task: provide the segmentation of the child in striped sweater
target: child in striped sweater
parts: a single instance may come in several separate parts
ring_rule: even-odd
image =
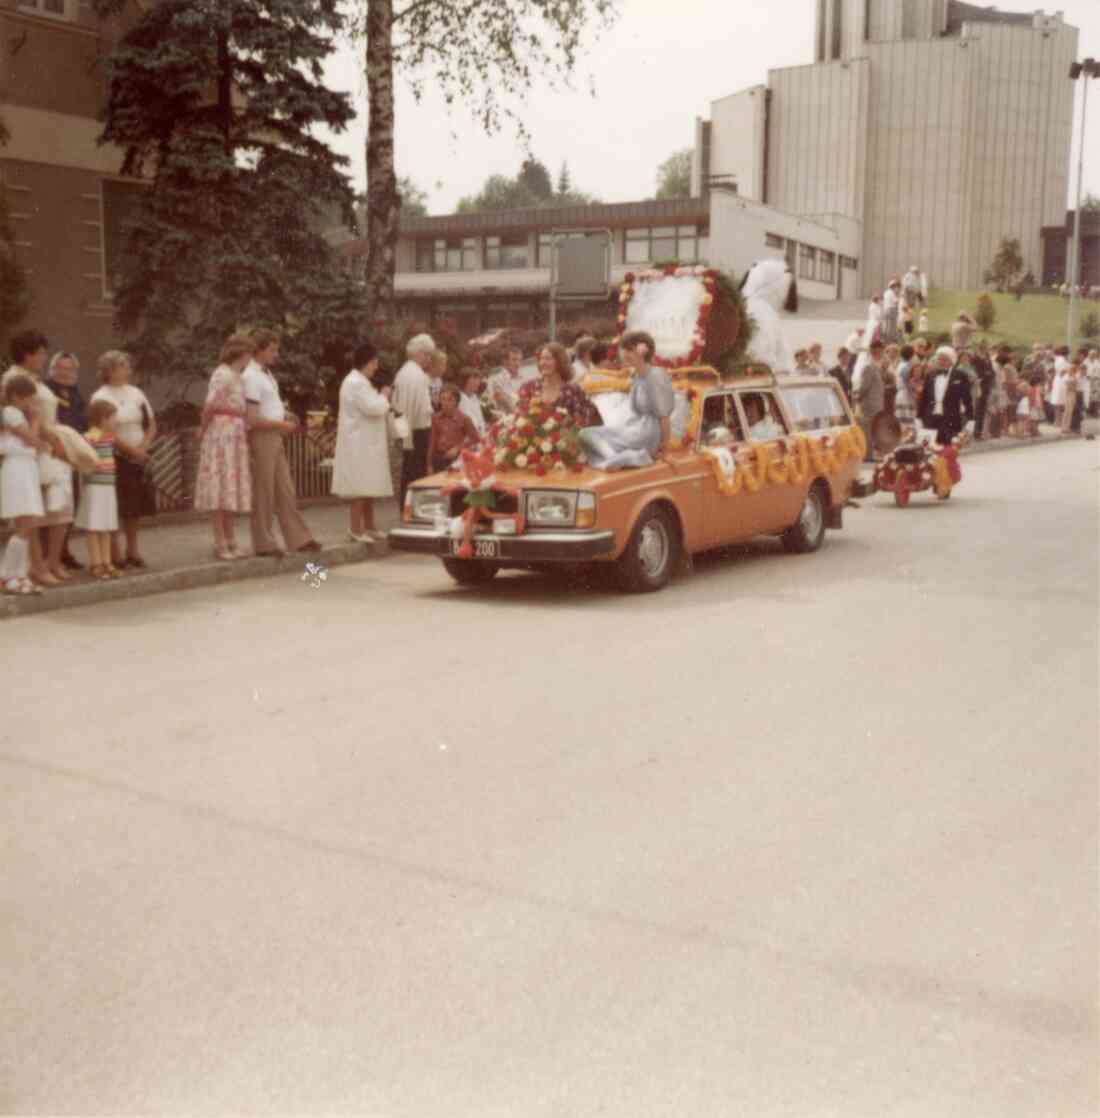
[[[118,510],[115,483],[115,438],[113,432],[116,406],[105,399],[93,399],[87,413],[89,428],[85,437],[95,450],[98,460],[94,471],[84,477],[75,525],[86,532],[90,571],[93,577],[103,580],[121,577],[122,572],[111,563],[111,535],[118,530]]]

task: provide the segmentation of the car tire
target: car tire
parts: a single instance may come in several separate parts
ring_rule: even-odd
[[[458,583],[462,585],[479,585],[487,583],[495,577],[500,568],[495,564],[472,560],[462,560],[451,558],[442,558],[441,561],[448,574]]]
[[[781,537],[784,548],[789,552],[799,554],[811,553],[819,549],[825,537],[826,507],[823,485],[818,481],[811,486],[798,519]]]
[[[616,575],[619,586],[624,592],[637,593],[653,592],[662,588],[668,583],[679,562],[681,547],[678,528],[672,515],[663,507],[654,504],[643,511],[636,524],[626,548],[616,564]]]

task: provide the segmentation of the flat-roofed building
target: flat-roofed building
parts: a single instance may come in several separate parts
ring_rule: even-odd
[[[406,218],[400,220],[395,289],[398,314],[428,319],[452,318],[466,334],[505,326],[534,327],[548,323],[552,241],[555,230],[570,230],[573,236],[609,231],[611,239],[611,301],[625,274],[673,259],[685,264],[702,262],[740,276],[759,258],[787,257],[798,273],[803,293],[823,299],[836,299],[852,269],[859,238],[857,223],[829,215],[815,217],[786,214],[740,196],[732,189],[714,189],[705,201],[698,197],[545,209],[535,209]],[[563,304],[560,317],[605,316],[615,312],[617,303],[595,298],[591,302]],[[366,241],[352,240],[341,247],[351,260],[366,253]]]
[[[1003,236],[1020,238],[1027,266],[1037,274],[1043,266],[1040,230],[1061,221],[1067,195],[1074,89],[1067,72],[1076,55],[1078,32],[1057,14],[1012,14],[955,0],[816,0],[816,61],[810,65],[769,71],[768,81],[712,103],[709,121],[698,121],[694,169],[695,187],[704,195],[710,183],[736,178],[741,196],[799,216],[837,215],[863,227],[858,273],[863,294],[881,291],[890,278],[916,263],[938,287],[978,288]]]

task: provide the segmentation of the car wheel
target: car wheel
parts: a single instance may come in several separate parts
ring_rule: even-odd
[[[817,550],[824,540],[826,512],[822,485],[816,482],[809,490],[798,519],[782,536],[782,541],[786,550],[793,553],[809,553]]]
[[[464,585],[479,585],[489,582],[495,577],[499,570],[498,565],[472,560],[459,560],[451,558],[442,558],[442,563],[448,574],[458,583]]]
[[[620,587],[626,592],[650,592],[658,590],[666,585],[679,561],[680,543],[677,527],[668,511],[658,506],[652,506],[642,512],[626,548],[616,565],[617,576]]]

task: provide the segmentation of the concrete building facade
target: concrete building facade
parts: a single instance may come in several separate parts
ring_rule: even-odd
[[[767,85],[753,87],[713,103],[709,121],[698,123],[695,162],[696,185],[735,180],[740,195],[796,216],[835,214],[862,225],[859,274],[863,295],[882,289],[890,277],[917,263],[938,287],[978,288],[1003,236],[1019,237],[1027,266],[1038,274],[1042,266],[1041,229],[1059,223],[1065,211],[1073,117],[1073,87],[1067,72],[1076,55],[1078,33],[1057,14],[1013,15],[955,0],[817,0],[814,64],[770,71]]]

